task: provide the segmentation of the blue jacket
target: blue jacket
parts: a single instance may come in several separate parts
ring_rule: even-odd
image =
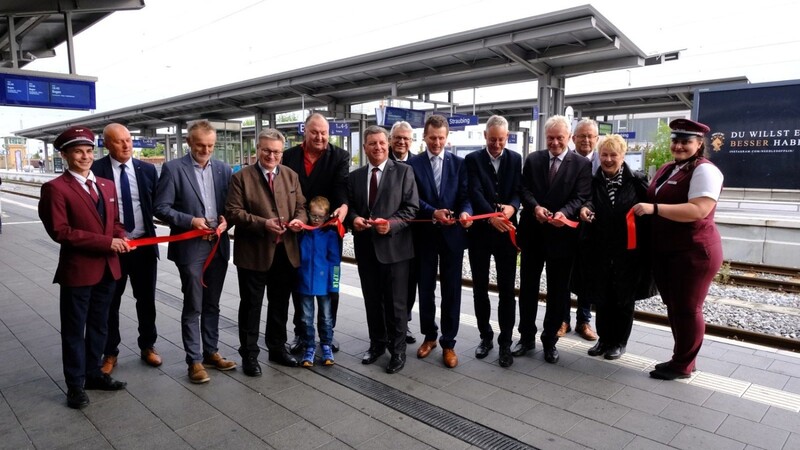
[[[303,232],[298,236],[300,249],[301,263],[298,269],[298,285],[297,292],[303,295],[327,295],[331,292],[339,292],[341,254],[339,248],[339,239],[335,229],[328,227]]]

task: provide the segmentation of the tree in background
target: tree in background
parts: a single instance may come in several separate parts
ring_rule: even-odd
[[[653,144],[646,152],[645,166],[649,174],[651,170],[656,170],[666,163],[673,159],[670,149],[671,139],[671,130],[666,122],[659,122],[659,124]]]

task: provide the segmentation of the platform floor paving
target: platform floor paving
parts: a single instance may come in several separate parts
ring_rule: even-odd
[[[484,361],[473,358],[479,340],[469,290],[463,290],[461,327],[456,348],[460,362],[456,369],[444,368],[439,348],[423,361],[415,357],[416,345],[409,345],[407,367],[397,375],[384,373],[388,355],[368,367],[359,362],[368,345],[364,309],[355,266],[344,264],[342,293],[336,335],[341,344],[334,368],[285,368],[268,363],[266,350],[259,357],[265,374],[259,378],[246,377],[239,369],[227,372],[210,371],[211,382],[198,386],[188,382],[180,335],[180,284],[175,265],[164,258],[158,265],[158,349],[165,362],[159,369],[146,366],[138,357],[135,306],[129,288],[123,301],[121,323],[123,342],[115,377],[128,382],[127,390],[116,392],[89,391],[92,405],[80,411],[66,408],[58,316],[58,286],[51,283],[59,248],[33,220],[15,220],[6,216],[0,240],[0,355],[5,363],[0,366],[0,448],[262,448],[457,449],[482,448],[377,401],[324,371],[335,370],[340,378],[359,375],[408,395],[412,402],[436,406],[533,448],[653,449],[664,448],[705,449],[800,449],[800,358],[796,354],[723,339],[707,338],[699,356],[697,375],[681,382],[653,380],[647,374],[653,364],[671,355],[672,339],[668,328],[635,323],[627,354],[614,363],[585,354],[591,344],[572,333],[558,342],[562,360],[553,366],[543,361],[539,342],[533,355],[516,359],[511,369],[498,367],[496,347]],[[236,319],[238,299],[235,265],[230,265],[221,304],[220,352],[239,363]],[[411,329],[418,332],[418,317],[415,313]]]

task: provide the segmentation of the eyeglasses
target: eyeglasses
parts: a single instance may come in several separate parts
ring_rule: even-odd
[[[283,151],[274,151],[264,150],[260,150],[260,152],[264,154],[266,156],[280,157],[282,155]]]
[[[580,140],[589,139],[593,139],[597,137],[596,135],[586,134],[575,135]]]
[[[412,139],[408,137],[397,136],[393,136],[392,139],[394,140],[411,141]]]
[[[309,216],[312,222],[322,222],[326,217],[327,216],[310,214]]]

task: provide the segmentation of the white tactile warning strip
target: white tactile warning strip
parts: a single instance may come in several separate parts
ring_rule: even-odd
[[[771,388],[736,379],[699,371],[696,371],[690,378],[676,381],[702,388],[793,411],[800,412],[800,395]],[[611,361],[602,359],[602,361],[611,364],[619,365],[641,371],[649,371],[659,361],[626,352],[620,359]],[[559,338],[558,346],[559,350],[584,355],[593,344],[567,337]],[[352,296],[362,298],[361,288],[342,284],[339,289],[341,293]],[[475,316],[461,313],[461,324],[477,327],[477,322]],[[492,328],[499,334],[499,324],[495,321],[490,321]],[[519,339],[519,333],[515,330],[513,334],[514,340]],[[414,310],[418,312],[418,307],[415,303]],[[653,326],[657,328],[667,329],[663,327]],[[437,317],[439,316],[437,306]]]

